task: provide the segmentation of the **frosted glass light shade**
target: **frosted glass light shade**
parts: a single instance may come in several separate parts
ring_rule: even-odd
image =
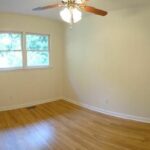
[[[72,9],[73,19],[74,24],[75,23],[80,21],[82,18],[82,14],[77,8],[73,8],[75,9]]]
[[[64,8],[61,12],[60,10],[60,15],[62,19],[63,20],[68,23],[71,23],[71,13],[69,9],[68,8]]]
[[[61,18],[66,22],[72,24],[70,23],[75,23],[81,20],[82,18],[82,13],[76,8],[64,8],[60,13]]]

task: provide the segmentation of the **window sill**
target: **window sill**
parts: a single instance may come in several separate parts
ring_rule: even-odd
[[[42,68],[42,70],[46,69],[44,70],[48,69],[52,69],[54,67],[52,66],[37,66],[35,67],[20,67],[10,68],[0,69],[0,72],[10,72],[15,71],[28,70],[41,70]]]

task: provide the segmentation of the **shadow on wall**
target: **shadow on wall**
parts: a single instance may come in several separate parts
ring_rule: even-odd
[[[149,78],[150,74],[150,70],[149,66],[150,62],[149,55],[150,57],[150,46],[149,41],[150,37],[149,30],[150,22],[149,17],[150,9],[144,9],[148,7],[144,6],[140,8],[136,8],[124,9],[113,11],[106,17],[89,16],[85,18],[77,24],[75,24],[72,30],[66,28],[66,40],[67,44],[65,54],[66,73],[65,82],[65,96],[74,100],[104,109],[116,112],[137,116],[145,117],[149,118],[150,114],[149,105],[150,107],[150,82]]]

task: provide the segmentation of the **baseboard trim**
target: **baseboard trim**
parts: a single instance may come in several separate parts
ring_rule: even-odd
[[[64,99],[64,100],[77,105],[88,109],[93,111],[105,114],[111,116],[120,118],[128,120],[136,121],[146,123],[150,123],[150,118],[136,116],[130,115],[125,114],[121,113],[114,112],[99,108],[99,107],[92,106],[81,102],[79,102],[65,98]]]
[[[81,102],[77,102],[77,101],[66,98],[59,97],[57,98],[42,100],[40,100],[32,102],[25,103],[17,105],[0,106],[0,111],[4,111],[17,109],[29,107],[42,104],[50,102],[52,102],[63,99],[64,100],[77,105],[88,109],[96,112],[102,113],[107,115],[116,117],[124,119],[136,121],[146,123],[150,123],[150,118],[136,116],[130,115],[125,114],[121,113],[114,112],[99,108],[99,107],[92,106]]]
[[[0,111],[5,111],[18,109],[23,108],[29,107],[42,104],[55,101],[62,99],[62,97],[58,97],[58,98],[47,99],[43,100],[39,100],[31,102],[21,104],[17,105],[10,105],[4,106],[0,106]]]

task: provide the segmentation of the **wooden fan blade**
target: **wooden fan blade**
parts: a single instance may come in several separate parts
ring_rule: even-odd
[[[81,6],[81,8],[87,12],[93,13],[97,15],[106,16],[108,13],[106,11],[102,10],[89,6]]]
[[[31,10],[35,11],[42,10],[54,8],[63,6],[58,4],[54,4],[52,5],[45,6],[43,7],[38,7]]]

